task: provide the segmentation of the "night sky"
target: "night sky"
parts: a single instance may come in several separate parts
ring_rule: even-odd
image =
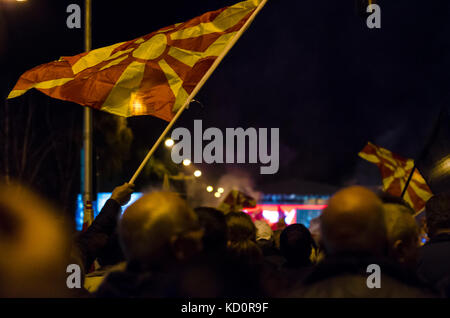
[[[177,125],[190,128],[194,119],[202,119],[204,128],[251,127],[280,128],[280,170],[275,176],[259,175],[259,165],[203,165],[202,170],[211,178],[217,178],[231,171],[248,174],[255,182],[257,188],[284,181],[301,180],[337,186],[352,184],[376,185],[381,182],[377,167],[364,161],[356,155],[369,140],[404,156],[413,158],[421,151],[436,119],[440,107],[448,105],[450,21],[450,2],[444,1],[378,0],[382,10],[381,29],[368,29],[364,18],[356,12],[354,0],[271,0],[196,97],[204,107],[193,103]],[[28,3],[0,6],[0,57],[1,63],[0,96],[4,99],[22,73],[35,66],[66,56],[76,55],[83,51],[83,30],[66,28],[66,8],[71,2],[83,5],[83,1],[41,0],[28,0]],[[93,49],[132,39],[161,28],[237,2],[204,0],[104,1],[93,0]],[[151,146],[165,125],[163,121],[152,117],[130,118],[127,123],[133,130],[135,144]],[[142,158],[133,158],[132,164],[124,168],[116,182],[127,182]],[[31,98],[50,99],[39,93],[28,93],[10,104],[12,108],[16,105],[29,103]],[[57,102],[58,107],[82,108],[74,103]]]

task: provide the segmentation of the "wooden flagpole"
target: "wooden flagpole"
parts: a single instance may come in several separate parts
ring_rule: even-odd
[[[183,105],[177,112],[153,146],[149,151],[129,182],[130,184],[134,184],[135,181],[140,174],[147,163],[151,157],[183,112],[189,105],[193,99],[215,70],[227,54],[232,48],[235,44],[240,38],[262,9],[269,0],[263,0],[255,10],[251,16],[230,42],[228,44],[222,53],[218,57],[214,62],[202,79],[196,86]]]

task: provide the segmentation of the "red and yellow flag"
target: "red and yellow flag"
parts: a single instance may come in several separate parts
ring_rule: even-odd
[[[151,115],[169,121],[173,118],[174,114],[183,104],[214,62],[249,19],[263,0],[249,0],[215,11],[206,13],[187,22],[176,24],[127,42],[123,42],[70,57],[61,57],[59,60],[38,66],[24,73],[7,98],[17,97],[34,88],[54,98],[73,102],[121,116]]]
[[[241,211],[245,208],[254,208],[257,204],[256,200],[252,197],[238,190],[231,190],[220,205],[219,205],[218,209],[226,214],[230,212],[237,212]]]
[[[360,157],[377,165],[378,166],[382,177],[383,187],[383,191],[387,192],[395,196],[401,196],[402,192],[414,166],[414,160],[410,159],[404,158],[384,148],[375,145],[369,142],[359,154]],[[433,195],[425,180],[417,169],[415,169],[409,185],[405,193],[404,198],[414,209],[417,212],[421,211],[424,207],[426,202]]]

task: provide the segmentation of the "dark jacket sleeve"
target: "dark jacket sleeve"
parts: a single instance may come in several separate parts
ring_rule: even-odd
[[[102,209],[89,228],[84,232],[77,234],[74,241],[74,249],[85,271],[88,271],[101,249],[107,244],[108,240],[114,232],[116,228],[119,215],[121,211],[121,206],[114,200],[108,199]]]

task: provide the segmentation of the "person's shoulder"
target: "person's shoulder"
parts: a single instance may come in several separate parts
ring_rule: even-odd
[[[437,255],[435,256],[440,258],[444,256],[450,255],[450,235],[445,235],[447,236],[440,236],[432,239],[424,245],[419,248],[419,257],[428,256],[435,254]]]
[[[324,279],[311,284],[305,284],[293,290],[287,297],[300,298],[427,298],[434,297],[434,295],[414,286],[408,285],[386,275],[381,277],[381,285],[377,288],[370,288],[367,283],[367,278],[363,275],[346,273]]]
[[[424,285],[419,285],[415,282],[410,284],[407,283],[390,276],[386,275],[382,277],[382,289],[384,286],[385,293],[384,297],[391,298],[432,298],[437,297],[433,292]]]
[[[138,277],[133,273],[125,271],[115,271],[111,272],[105,277],[94,295],[99,298],[107,298],[124,297],[125,295],[129,296],[133,293],[130,292],[136,284]]]

